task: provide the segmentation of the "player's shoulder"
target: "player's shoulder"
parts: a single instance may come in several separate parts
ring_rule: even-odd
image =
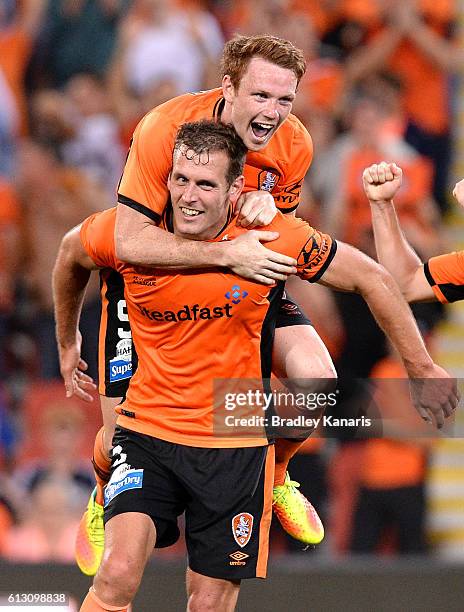
[[[117,207],[111,207],[111,208],[96,212],[90,215],[82,222],[81,227],[81,234],[96,228],[100,229],[104,228],[106,229],[113,230],[116,220],[116,215]]]
[[[286,120],[282,125],[280,129],[277,133],[282,132],[282,136],[286,138],[290,138],[294,141],[312,142],[311,137],[307,129],[301,121],[294,114],[289,114]]]
[[[222,92],[221,88],[217,88],[210,90],[183,94],[167,101],[148,112],[142,119],[139,124],[145,129],[150,129],[151,126],[158,126],[160,121],[171,123],[178,126],[186,122],[193,121],[203,118],[213,118],[217,107],[222,97]]]
[[[268,231],[274,231],[279,233],[279,237],[278,242],[282,245],[286,245],[286,247],[293,246],[305,238],[307,239],[314,231],[314,230],[306,221],[291,214],[284,214],[280,211],[278,211],[272,222],[264,229]]]
[[[290,114],[286,120],[271,139],[267,149],[267,153],[290,163],[296,161],[300,162],[307,157],[312,159],[313,145],[311,137],[308,131],[301,121],[295,115]]]

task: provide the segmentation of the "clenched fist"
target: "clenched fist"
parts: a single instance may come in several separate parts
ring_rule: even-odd
[[[380,162],[382,163],[372,165],[365,169],[363,173],[363,184],[365,193],[370,202],[377,203],[375,202],[391,201],[396,194],[402,183],[402,169],[394,163]]]

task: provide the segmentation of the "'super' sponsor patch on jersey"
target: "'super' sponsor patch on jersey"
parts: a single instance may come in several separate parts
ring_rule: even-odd
[[[118,342],[116,348],[116,356],[109,361],[109,378],[110,382],[114,382],[130,378],[132,375],[132,340],[130,339],[123,339]]]

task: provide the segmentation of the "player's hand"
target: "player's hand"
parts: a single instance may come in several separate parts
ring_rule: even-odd
[[[362,176],[364,189],[366,195],[370,202],[377,203],[375,202],[389,201],[393,199],[401,185],[402,181],[402,170],[394,163],[380,162],[382,163],[372,165],[365,169]]]
[[[66,397],[69,398],[75,396],[88,402],[93,402],[93,396],[88,392],[97,390],[92,378],[85,373],[88,367],[87,363],[80,357],[82,339],[80,332],[77,332],[75,343],[66,347],[59,346],[60,371],[64,381],[66,392]]]
[[[279,237],[278,232],[261,231],[251,230],[231,241],[223,244],[226,251],[225,265],[231,269],[237,275],[266,285],[270,285],[277,281],[285,281],[289,275],[296,273],[296,260],[280,253],[275,252],[265,247],[260,243],[274,240]]]
[[[453,190],[453,195],[456,199],[460,206],[464,207],[464,179],[460,180],[462,181],[457,182]]]
[[[434,363],[425,377],[417,378],[410,378],[410,391],[412,400],[415,407],[423,419],[431,424],[435,424],[438,429],[442,428],[445,422],[445,419],[453,414],[459,402],[460,397],[457,388],[456,379],[451,377],[444,369]]]
[[[250,192],[242,195],[237,203],[236,212],[238,212],[237,225],[251,229],[257,227],[261,227],[269,225],[277,214],[277,210],[273,196],[268,192],[263,190]]]

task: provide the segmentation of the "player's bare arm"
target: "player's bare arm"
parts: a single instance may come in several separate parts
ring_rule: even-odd
[[[391,274],[397,282],[407,302],[427,301],[436,300],[435,294],[426,278],[421,260],[409,244],[401,228],[394,205],[393,199],[401,186],[402,180],[402,170],[394,163],[381,162],[370,166],[363,171],[363,186],[371,207],[373,229],[378,260]]]
[[[174,269],[181,269],[221,267],[229,268],[238,275],[265,284],[271,284],[277,280],[286,280],[288,276],[296,272],[295,260],[285,255],[268,250],[261,243],[278,239],[278,234],[274,232],[255,231],[251,234],[234,240],[217,243],[200,242],[177,237],[158,227],[142,214],[127,206],[118,204],[115,234],[116,254],[119,259],[132,264]]]
[[[427,351],[411,311],[392,276],[379,264],[351,246],[338,242],[338,247],[334,258],[320,282],[337,290],[356,292],[362,295],[376,320],[398,351],[402,359],[410,380],[410,387],[413,404],[423,419],[429,422],[435,422],[438,428],[444,426],[445,418],[451,415],[458,402],[456,382],[439,366],[434,363]]]
[[[85,293],[91,270],[96,269],[94,262],[88,256],[82,246],[79,236],[80,225],[66,234],[62,241],[55,264],[52,276],[57,341],[60,361],[60,369],[65,385],[67,398],[74,395],[86,401],[92,401],[93,397],[89,392],[97,388],[90,377],[84,373],[88,366],[81,356],[81,336],[78,325]]]

